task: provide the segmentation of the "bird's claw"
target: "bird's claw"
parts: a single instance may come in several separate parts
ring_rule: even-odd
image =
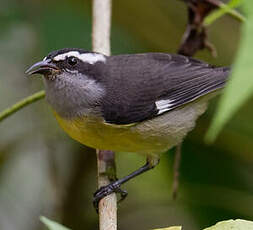
[[[120,198],[118,202],[120,202],[124,200],[128,194],[127,191],[121,189],[119,183],[115,183],[118,181],[115,182],[110,184],[106,186],[103,186],[96,191],[93,196],[93,205],[97,212],[98,212],[98,207],[99,201],[108,195],[109,195],[115,192],[115,193],[119,193],[121,197]]]

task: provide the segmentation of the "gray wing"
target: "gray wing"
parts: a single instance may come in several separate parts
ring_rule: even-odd
[[[104,85],[107,85],[107,93],[102,106],[104,117],[106,122],[116,124],[130,124],[146,120],[160,115],[164,113],[191,102],[202,96],[221,88],[224,86],[229,73],[229,68],[218,68],[192,58],[179,55],[174,55],[159,53],[147,53],[145,54],[111,56],[108,60],[109,74],[110,80]]]

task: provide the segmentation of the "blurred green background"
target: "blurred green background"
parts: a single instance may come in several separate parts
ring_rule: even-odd
[[[253,220],[253,122],[253,100],[249,101],[228,124],[214,144],[208,147],[203,141],[216,107],[217,98],[211,102],[208,111],[199,119],[195,130],[189,134],[183,145],[182,161],[180,171],[180,186],[177,200],[171,200],[172,186],[174,150],[164,154],[158,167],[123,186],[129,193],[128,198],[119,205],[118,217],[119,229],[123,230],[132,229],[142,230],[182,224],[186,230],[192,230],[204,228],[224,219],[241,218]],[[35,230],[45,228],[39,221],[39,216],[44,215],[74,229],[98,229],[98,217],[92,206],[92,194],[96,189],[96,157],[93,150],[89,149],[70,139],[58,126],[47,103],[43,100],[24,109],[0,124],[0,230]],[[42,81],[39,77],[27,78],[24,73],[27,67],[46,56],[49,51],[65,47],[79,47],[91,50],[91,0],[36,1],[28,0],[1,0],[0,18],[0,111],[18,100],[43,88]],[[176,53],[187,22],[186,6],[181,0],[114,0],[112,22],[112,54],[147,52],[165,52]],[[198,52],[197,57],[213,64],[222,65],[231,65],[237,49],[240,35],[240,24],[229,16],[224,16],[213,24],[208,30],[209,40],[217,47],[218,57],[213,59],[207,51]],[[144,163],[145,159],[141,156],[129,153],[117,153],[117,163],[118,177],[121,177],[136,169]]]

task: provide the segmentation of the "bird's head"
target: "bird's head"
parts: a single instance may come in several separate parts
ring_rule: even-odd
[[[57,50],[48,54],[43,60],[36,63],[29,68],[26,73],[30,75],[37,74],[41,74],[45,76],[48,80],[53,80],[59,76],[65,75],[72,76],[70,75],[82,74],[89,75],[89,72],[93,72],[94,66],[101,64],[106,62],[106,56],[98,53],[90,52],[86,51],[82,49],[74,48],[67,48],[63,49]]]
[[[39,74],[43,74],[47,99],[54,109],[63,116],[71,117],[76,115],[76,114],[87,110],[92,111],[97,107],[104,93],[104,88],[100,83],[102,77],[106,71],[106,64],[107,56],[99,53],[89,52],[82,49],[74,48],[67,48],[55,51],[48,54],[43,60],[36,63],[29,68],[26,72],[28,75]]]

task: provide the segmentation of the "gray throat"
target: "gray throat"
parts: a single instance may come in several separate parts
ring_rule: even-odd
[[[44,81],[46,93],[46,98],[49,103],[52,107],[58,114],[64,118],[69,119],[85,116],[91,115],[95,116],[99,116],[101,113],[100,101],[104,94],[104,89],[94,80],[82,74],[72,74],[64,73],[54,77],[52,76],[44,77]]]

